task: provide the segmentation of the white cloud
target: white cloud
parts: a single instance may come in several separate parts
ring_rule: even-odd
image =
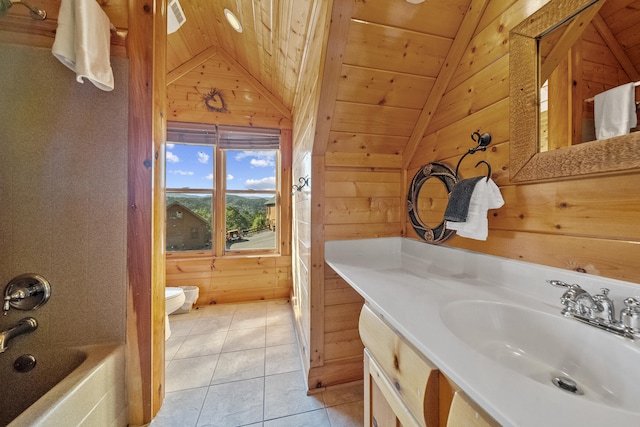
[[[256,167],[264,167],[275,166],[275,161],[276,151],[243,151],[236,154],[235,160],[239,161],[245,158],[250,157],[250,162],[251,166]]]
[[[268,177],[260,179],[248,179],[244,182],[247,189],[263,190],[274,190],[276,181],[275,177]]]
[[[208,180],[213,180],[214,176],[213,174],[209,174],[204,178]]]
[[[179,157],[171,152],[167,150],[166,155],[166,161],[172,163],[176,163],[180,161]]]
[[[175,145],[174,143],[166,143],[166,148],[171,149],[173,149]]]
[[[207,164],[210,156],[207,154],[203,152],[198,152],[198,162],[205,164]]]
[[[275,161],[272,159],[255,159],[255,158],[250,160],[250,162],[251,166],[256,167],[262,167],[275,166]]]
[[[190,176],[194,175],[194,172],[190,171],[176,170],[169,170],[169,173],[177,175]]]
[[[229,181],[234,179],[234,176],[230,174],[227,175],[227,180]]]

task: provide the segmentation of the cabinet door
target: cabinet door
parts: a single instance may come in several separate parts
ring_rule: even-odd
[[[365,371],[365,426],[382,427],[423,427],[422,423],[418,422],[395,390],[394,387],[376,362],[371,356],[369,352],[365,348],[365,357],[364,361]]]
[[[370,371],[373,378],[378,384],[386,398],[405,427],[412,425],[406,423],[411,422],[420,427],[434,427],[439,425],[438,396],[438,370],[422,356],[414,348],[365,304],[361,312],[359,324],[360,337],[366,348],[366,353],[370,355],[371,360]],[[392,400],[387,394],[384,384],[388,384],[389,393],[404,409],[397,409]],[[407,420],[403,419],[405,411]]]
[[[498,425],[491,417],[487,415],[463,394],[459,392],[455,392],[451,405],[447,423],[447,427],[492,427]]]

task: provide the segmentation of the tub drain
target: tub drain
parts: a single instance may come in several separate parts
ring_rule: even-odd
[[[36,360],[34,356],[30,354],[24,354],[16,359],[14,363],[14,369],[18,372],[24,373],[32,370],[36,365]]]
[[[581,395],[585,394],[578,387],[576,382],[570,378],[563,376],[559,376],[552,379],[553,384],[559,388],[565,391],[569,392],[573,394]]]

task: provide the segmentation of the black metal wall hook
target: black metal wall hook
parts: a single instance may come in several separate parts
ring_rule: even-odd
[[[471,139],[478,144],[477,146],[468,150],[468,152],[463,155],[458,162],[455,171],[456,177],[460,177],[458,173],[460,164],[467,155],[472,154],[478,151],[486,151],[487,147],[491,141],[491,135],[487,133],[481,134],[476,131],[471,134]],[[486,160],[482,160],[477,163],[475,167],[477,167],[482,163],[486,164],[488,168],[487,181],[491,178],[491,166]]]

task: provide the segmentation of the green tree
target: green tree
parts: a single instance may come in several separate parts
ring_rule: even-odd
[[[226,206],[226,229],[229,230],[238,229],[240,230],[249,228],[251,224],[251,220],[241,213],[239,209],[233,206]]]
[[[267,223],[267,221],[266,216],[264,212],[260,212],[255,216],[253,220],[252,227],[254,229],[262,229],[266,227]]]

